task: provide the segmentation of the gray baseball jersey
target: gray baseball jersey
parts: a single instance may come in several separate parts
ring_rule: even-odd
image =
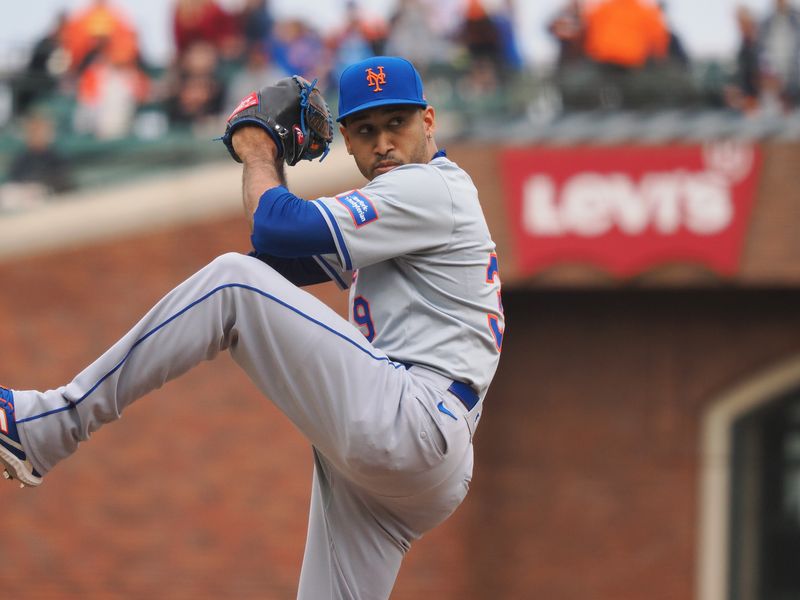
[[[353,272],[350,300],[350,319],[374,345],[397,361],[425,366],[448,377],[470,384],[482,397],[496,369],[504,331],[496,253],[479,202],[477,191],[468,175],[448,158],[439,156],[427,164],[404,165],[376,178],[364,187],[332,198],[321,198],[315,202],[329,226],[337,245],[338,281],[344,286],[348,281],[344,273]],[[322,259],[331,268],[331,256]]]

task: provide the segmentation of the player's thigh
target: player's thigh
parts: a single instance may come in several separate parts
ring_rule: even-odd
[[[359,330],[314,296],[293,285],[268,266],[250,257],[229,253],[210,264],[200,295],[207,289],[220,290],[220,318],[225,322],[232,355],[264,393],[328,456],[342,467],[348,464],[359,470],[395,468],[405,471],[405,465],[395,463],[400,458],[411,461],[418,457],[414,450],[429,451],[428,461],[439,461],[425,427],[428,420],[411,390],[412,381],[405,367],[391,360],[367,340]],[[405,448],[407,439],[416,440],[418,448]]]

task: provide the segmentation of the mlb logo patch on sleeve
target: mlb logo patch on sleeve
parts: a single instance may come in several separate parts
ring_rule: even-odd
[[[378,215],[374,205],[371,200],[357,190],[354,190],[336,197],[339,202],[349,211],[357,228],[367,224],[378,219]]]

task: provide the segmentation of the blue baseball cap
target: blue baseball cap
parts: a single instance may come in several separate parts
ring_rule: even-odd
[[[339,83],[339,115],[336,122],[340,122],[346,117],[360,111],[384,105],[416,105],[425,108],[428,104],[424,97],[421,77],[411,62],[401,57],[375,56],[350,65],[342,72]]]

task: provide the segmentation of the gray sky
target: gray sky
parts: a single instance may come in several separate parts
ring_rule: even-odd
[[[738,38],[733,14],[737,4],[751,7],[757,15],[765,15],[774,0],[667,0],[669,20],[681,36],[691,55],[697,57],[731,57],[735,51]],[[26,47],[49,27],[58,11],[65,8],[71,10],[88,4],[90,0],[2,0],[3,7],[0,11],[0,55],[8,61],[9,52],[17,52]],[[145,57],[156,63],[164,63],[172,53],[170,21],[174,0],[115,0],[117,5],[125,11],[137,24]],[[555,47],[544,30],[544,25],[550,17],[567,0],[515,0],[517,19],[517,35],[525,55],[535,61],[547,62],[552,59]],[[320,28],[337,24],[345,0],[271,0],[276,16],[291,15],[306,16]],[[398,0],[361,0],[361,4],[380,14],[388,14]],[[222,4],[235,5],[239,0],[220,0]]]

